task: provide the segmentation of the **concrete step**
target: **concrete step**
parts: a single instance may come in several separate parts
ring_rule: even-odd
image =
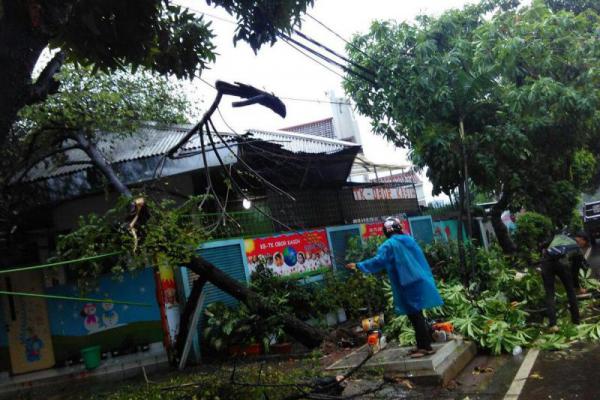
[[[426,382],[444,384],[453,379],[476,354],[476,347],[474,343],[465,341],[461,339],[455,339],[444,343],[436,343],[431,346],[437,351],[432,355],[416,359],[410,358],[410,347],[401,347],[391,344],[385,349],[376,354],[365,364],[364,368],[382,368],[386,374],[392,374]],[[368,348],[366,345],[326,368],[328,370],[347,370],[359,364],[368,354]]]

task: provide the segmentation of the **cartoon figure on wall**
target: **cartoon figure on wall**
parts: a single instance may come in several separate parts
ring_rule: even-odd
[[[86,303],[81,313],[81,314],[84,319],[84,328],[90,332],[96,332],[99,328],[99,321],[96,315],[96,305],[92,303]]]
[[[27,336],[23,343],[25,348],[26,356],[26,360],[29,362],[36,362],[41,360],[41,350],[44,346],[43,342],[33,330],[30,326],[27,329]]]
[[[119,317],[117,312],[114,309],[114,303],[102,303],[103,312],[102,316],[102,320],[104,327],[109,328],[117,326]]]
[[[436,241],[447,242],[448,242],[448,236],[444,236],[442,233],[442,230],[440,226],[436,226],[434,230],[434,237]]]

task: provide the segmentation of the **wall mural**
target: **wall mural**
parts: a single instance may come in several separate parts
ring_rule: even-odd
[[[133,305],[98,302],[80,303],[82,302],[52,300],[48,300],[48,313],[57,362],[79,357],[80,349],[88,346],[100,345],[103,351],[115,351],[126,352],[137,346],[162,341],[161,317],[156,299],[156,286],[153,270],[148,268],[136,273],[125,273],[119,281],[107,276],[100,277],[97,288],[84,295],[91,298],[107,298],[119,300],[152,304],[152,307],[142,307]],[[82,295],[75,284],[67,284],[45,289],[47,294],[77,297]]]
[[[434,238],[436,241],[441,242],[458,241],[458,220],[443,220],[441,221],[433,221]],[[463,239],[467,240],[465,231],[465,227],[463,225]]]

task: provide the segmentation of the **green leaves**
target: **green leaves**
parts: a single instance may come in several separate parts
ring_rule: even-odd
[[[579,303],[584,323],[578,326],[572,325],[565,312],[559,313],[559,324],[560,330],[558,334],[547,334],[544,326],[539,324],[537,310],[544,307],[544,291],[539,273],[530,267],[521,272],[513,268],[515,261],[523,264],[524,260],[515,260],[502,255],[498,249],[487,250],[467,247],[467,252],[473,263],[476,273],[468,287],[463,286],[459,267],[456,261],[456,244],[432,245],[424,250],[432,267],[440,294],[444,301],[443,307],[426,311],[426,317],[452,322],[456,332],[494,354],[510,353],[515,346],[534,347],[551,350],[565,349],[576,340],[600,341],[600,322],[593,309],[593,301]],[[388,336],[396,338],[404,345],[410,345],[414,339],[414,334],[406,316],[395,316],[385,328]],[[581,271],[582,287],[590,290],[600,286],[599,282],[591,278],[589,272]],[[566,299],[564,293],[559,292],[559,309],[566,310]],[[391,298],[391,287],[385,286],[387,296]],[[389,310],[393,309],[390,303]]]
[[[61,84],[59,92],[49,97],[42,103],[24,108],[20,113],[21,123],[28,127],[30,135],[40,130],[47,136],[52,135],[53,142],[65,136],[71,131],[76,130],[90,133],[98,130],[118,134],[129,134],[136,130],[142,122],[154,121],[160,123],[181,123],[185,121],[190,105],[186,97],[180,94],[182,90],[181,85],[174,83],[145,71],[134,75],[122,72],[111,74],[99,73],[93,74],[90,68],[77,68],[72,65],[65,65],[57,77]]]
[[[168,265],[178,266],[188,262],[200,244],[208,238],[202,224],[202,215],[198,214],[197,207],[201,200],[195,196],[178,206],[168,200],[158,204],[149,199],[145,199],[150,215],[148,221],[136,230],[139,238],[138,248],[134,252],[134,239],[126,225],[125,205],[130,199],[121,199],[115,208],[100,216],[92,214],[80,218],[79,227],[71,233],[58,237],[57,258],[63,259],[83,257],[112,252],[121,252],[116,261],[111,266],[114,273],[144,268],[155,264],[159,254],[164,257]],[[96,277],[106,272],[107,264],[92,264],[87,268],[78,268],[80,288],[88,289],[94,286]],[[190,218],[192,212],[196,214],[194,219]]]
[[[352,60],[378,72],[379,89],[354,76],[346,76],[344,88],[357,104],[358,111],[372,119],[374,131],[397,145],[409,147],[411,159],[418,167],[427,167],[434,193],[449,193],[462,181],[457,133],[459,121],[464,120],[466,152],[472,183],[485,192],[509,193],[513,203],[550,216],[555,224],[565,223],[561,216],[570,215],[574,205],[571,195],[600,182],[600,170],[588,157],[581,157],[581,150],[596,154],[600,149],[600,118],[597,111],[600,105],[600,43],[597,36],[598,14],[590,10],[578,15],[565,12],[553,12],[540,1],[516,10],[514,2],[486,1],[476,5],[449,11],[437,17],[420,17],[414,25],[376,22],[367,33],[355,37],[347,50]],[[588,170],[580,168],[581,163],[594,170],[593,179]]]

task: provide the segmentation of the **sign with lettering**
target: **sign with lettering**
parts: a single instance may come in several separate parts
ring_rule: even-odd
[[[280,276],[305,276],[317,274],[331,268],[332,264],[326,230],[321,229],[268,237],[249,239],[245,240],[245,250],[250,271],[254,272],[258,265],[262,265]]]
[[[361,224],[361,234],[363,239],[367,239],[371,237],[378,236],[384,236],[383,229],[383,222],[378,222],[376,223],[371,223]],[[409,223],[407,219],[401,219],[403,233],[410,235],[411,233],[410,227]]]
[[[380,187],[361,187],[353,188],[353,193],[355,201],[372,200],[386,200],[409,199],[413,199],[417,198],[414,186],[402,186],[388,187],[382,186]]]

